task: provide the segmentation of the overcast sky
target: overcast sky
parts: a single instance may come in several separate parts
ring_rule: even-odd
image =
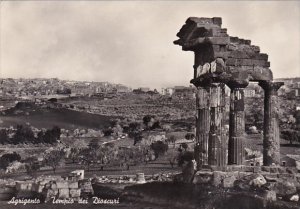
[[[46,2],[38,1],[14,2],[0,1],[0,77],[11,77],[15,78],[24,77],[56,77],[61,79],[95,81],[106,81],[125,84],[134,88],[147,86],[153,88],[157,88],[178,85],[188,85],[193,75],[193,64],[194,56],[192,52],[183,52],[179,46],[174,45],[173,41],[177,39],[176,34],[182,26],[187,18],[191,16],[204,17],[223,17],[223,28],[227,28],[229,35],[251,40],[252,44],[260,46],[261,52],[269,54],[269,58],[274,77],[293,77],[300,76],[300,1],[266,1],[262,2],[238,1],[214,1],[210,2],[200,1],[115,1],[111,2],[107,1],[52,1]]]

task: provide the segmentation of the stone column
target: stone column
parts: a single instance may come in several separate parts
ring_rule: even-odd
[[[199,170],[200,169],[202,165],[207,165],[208,163],[208,141],[209,137],[210,121],[210,114],[209,103],[210,99],[209,94],[209,87],[197,87],[196,100],[197,117],[196,120],[196,141],[197,143],[195,149],[195,158],[197,162],[198,166]]]
[[[221,130],[221,142],[223,161],[224,166],[226,166],[228,162],[227,151],[228,153],[228,138],[227,131],[225,127],[226,117],[226,102],[225,87],[225,83],[221,89],[221,95],[222,93],[220,107],[222,113]]]
[[[229,86],[231,90],[230,101],[229,132],[228,153],[228,164],[232,164],[241,165],[244,163],[244,153],[243,136],[245,129],[245,125],[244,102],[244,89],[248,84],[242,83],[244,84],[236,83],[231,83],[227,85]]]
[[[278,94],[278,89],[285,83],[281,82],[266,81],[262,81],[258,84],[265,90],[264,101],[264,123],[263,154],[263,166],[269,166],[273,164],[280,165],[280,142],[278,118],[277,102]]]
[[[209,133],[208,154],[208,164],[216,166],[226,166],[226,140],[223,133],[225,128],[223,128],[224,124],[223,113],[224,109],[225,85],[222,83],[212,83],[210,87],[210,129]]]

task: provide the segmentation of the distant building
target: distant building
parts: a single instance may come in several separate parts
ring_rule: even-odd
[[[174,92],[174,88],[162,88],[161,93],[163,95],[172,96],[172,95]]]

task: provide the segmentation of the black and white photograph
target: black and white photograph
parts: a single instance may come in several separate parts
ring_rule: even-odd
[[[117,209],[300,209],[300,1],[229,1],[115,0],[0,0],[0,209],[92,209],[96,208]]]

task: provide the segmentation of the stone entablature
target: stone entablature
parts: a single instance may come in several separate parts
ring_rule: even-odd
[[[207,82],[221,82],[226,83],[231,80],[242,81],[249,81],[272,80],[273,76],[271,70],[269,69],[270,63],[268,60],[268,55],[260,52],[260,48],[251,44],[252,41],[229,36],[226,28],[221,28],[222,23],[222,19],[218,17],[210,18],[205,18],[189,17],[185,24],[176,35],[180,38],[173,43],[182,46],[183,51],[194,51],[195,55],[194,72],[194,77],[191,82],[198,86]]]

